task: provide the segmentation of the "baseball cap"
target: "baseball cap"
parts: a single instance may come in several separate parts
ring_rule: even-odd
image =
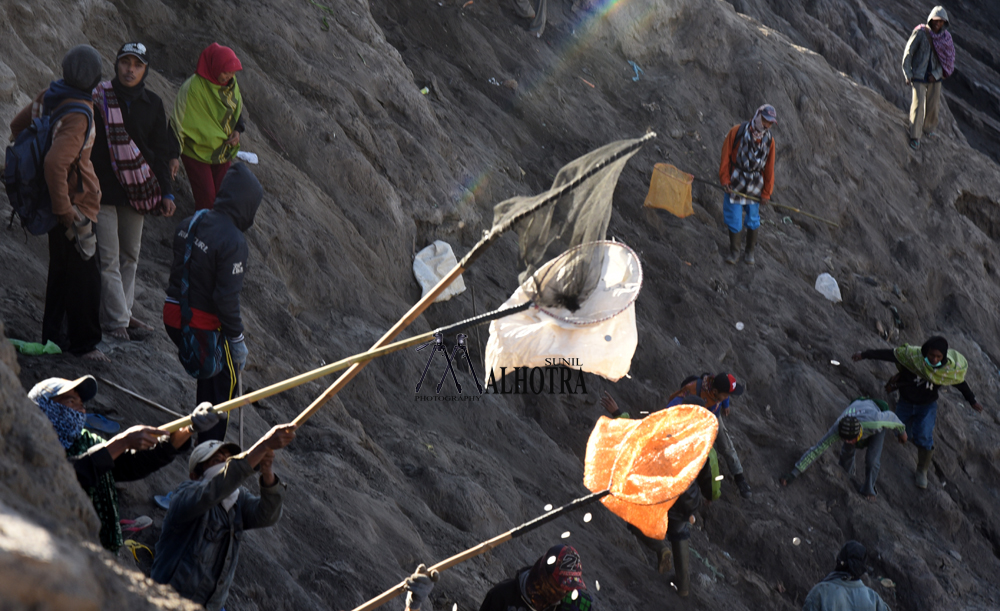
[[[189,472],[194,472],[197,465],[208,460],[221,449],[228,449],[233,456],[237,455],[242,451],[239,445],[218,440],[210,440],[200,444],[193,449],[189,459]]]
[[[61,378],[49,378],[38,383],[32,390],[38,390],[39,392],[33,394],[48,394],[49,397],[53,398],[64,394],[75,389],[80,396],[82,402],[86,402],[92,399],[96,396],[98,388],[97,382],[93,376],[87,375],[73,380],[69,380]]]
[[[775,123],[777,122],[776,111],[774,107],[769,104],[765,104],[760,107],[759,111],[763,119],[770,122]]]
[[[719,392],[724,392],[730,395],[735,396],[742,395],[745,389],[744,385],[740,384],[733,375],[726,373],[719,373],[714,378],[712,384],[712,388]]]
[[[131,55],[136,57],[144,64],[148,65],[148,54],[146,46],[139,42],[126,42],[119,50],[116,56],[116,61],[127,55]]]

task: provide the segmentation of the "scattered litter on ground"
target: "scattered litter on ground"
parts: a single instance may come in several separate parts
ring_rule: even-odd
[[[832,302],[837,303],[842,301],[841,293],[838,285],[835,279],[829,273],[822,273],[816,278],[815,289]]]
[[[551,504],[546,504],[543,508],[544,511],[550,511],[553,509],[553,505]]]
[[[640,80],[640,73],[644,73],[644,70],[634,61],[631,60],[628,62],[635,72],[635,76],[631,79],[635,82]]]
[[[500,86],[501,84],[495,77],[491,77],[488,81],[489,84],[494,84],[492,85]]]
[[[782,223],[786,225],[793,225],[794,223],[791,217],[787,216],[786,216],[782,218]]]
[[[839,366],[840,364],[840,362],[836,360],[831,360],[830,363],[835,366]]]
[[[20,353],[28,355],[36,356],[44,354],[48,354],[53,355],[62,353],[61,349],[51,339],[44,345],[34,342],[27,342],[22,340],[12,339],[7,339]]]
[[[429,87],[424,86],[420,91],[421,94],[426,95],[428,94],[430,90]]]
[[[566,539],[570,537],[571,535],[570,531],[566,531],[562,533],[561,537],[562,539]]]
[[[584,79],[581,77],[579,77],[583,82],[592,88],[595,88],[595,85],[585,79]]]
[[[463,9],[468,7],[469,6],[473,5],[474,1],[475,0],[469,0],[463,4],[462,7]]]
[[[792,544],[796,546],[799,546],[801,543],[801,539],[798,537],[794,537],[792,540]]]
[[[254,153],[245,151],[239,151],[237,154],[237,158],[248,163],[252,165],[257,165],[259,161],[258,155]]]
[[[422,289],[422,295],[428,294],[444,276],[459,264],[451,247],[447,242],[437,240],[417,253],[413,263],[413,272]],[[466,287],[463,278],[460,276],[435,299],[435,303],[449,300],[454,296],[464,292]]]
[[[742,322],[736,322],[735,324],[735,328],[740,331],[742,331],[745,327],[744,323]]]
[[[895,583],[891,579],[887,578],[881,578],[880,581],[881,585],[887,588],[893,588],[895,587]]]

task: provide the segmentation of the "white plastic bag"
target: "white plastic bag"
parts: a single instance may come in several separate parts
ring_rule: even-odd
[[[437,240],[417,253],[413,265],[413,271],[422,289],[422,296],[426,295],[442,278],[459,264],[450,245],[443,241]],[[435,302],[447,301],[452,297],[463,292],[466,288],[463,278],[460,276],[436,298]]]
[[[642,272],[638,257],[625,245],[607,242],[600,284],[575,313],[555,310],[550,314],[536,307],[491,322],[485,357],[487,380],[491,371],[500,379],[501,367],[506,367],[508,375],[516,367],[545,367],[562,363],[561,359],[573,359],[573,367],[616,381],[628,373],[638,342],[634,298],[641,288]],[[529,297],[522,286],[501,307],[511,307],[524,303]],[[564,319],[571,317],[575,319],[591,319],[599,321],[588,325],[575,324]],[[553,261],[549,261],[537,274],[543,275]],[[622,310],[623,297],[629,305]]]
[[[829,273],[822,273],[816,278],[815,289],[832,302],[837,303],[842,301],[841,293],[837,282]]]

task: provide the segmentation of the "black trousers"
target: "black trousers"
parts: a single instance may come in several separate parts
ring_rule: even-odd
[[[238,377],[237,367],[233,362],[229,351],[228,342],[224,342],[224,366],[218,375],[208,379],[197,379],[196,405],[206,402],[216,405],[231,400],[235,395],[237,389]],[[200,443],[211,440],[224,440],[227,432],[229,417],[232,412],[227,412],[217,425],[207,431],[198,433],[196,442]],[[182,343],[181,329],[165,325],[168,335],[179,348]]]
[[[98,254],[85,261],[78,252],[73,242],[66,237],[64,227],[58,225],[48,233],[49,262],[42,332],[42,342],[53,341],[65,351],[78,356],[93,351],[101,340],[100,314],[101,280]]]

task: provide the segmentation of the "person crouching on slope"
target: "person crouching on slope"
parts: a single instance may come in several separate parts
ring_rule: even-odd
[[[844,411],[822,439],[802,456],[789,473],[781,477],[780,482],[784,487],[800,475],[828,449],[832,446],[838,437],[843,441],[840,456],[840,465],[850,475],[854,475],[856,449],[867,449],[865,461],[865,482],[859,490],[868,500],[874,500],[877,494],[875,486],[880,468],[880,461],[886,430],[894,430],[900,443],[906,443],[907,439],[904,425],[894,413],[888,410],[888,405],[884,402],[863,397],[853,401]]]
[[[228,171],[213,210],[202,210],[178,224],[173,245],[173,262],[163,312],[163,318],[167,333],[178,347],[180,360],[189,374],[197,379],[196,403],[208,402],[217,405],[233,398],[241,371],[245,366],[248,354],[244,338],[240,306],[240,298],[248,261],[248,248],[243,234],[252,226],[263,195],[263,188],[245,164],[236,164]],[[198,436],[198,442],[224,439],[228,421],[228,414],[214,429]]]
[[[751,121],[733,126],[728,133],[723,146],[719,174],[720,183],[727,191],[723,203],[724,220],[728,228],[730,241],[730,253],[725,262],[735,265],[739,257],[740,234],[746,218],[747,236],[744,261],[751,266],[755,263],[754,252],[760,220],[759,205],[769,203],[774,184],[775,145],[770,129],[777,121],[774,106],[766,104],[758,108]],[[760,202],[749,200],[744,195],[758,197]]]
[[[927,473],[933,457],[933,434],[936,418],[938,390],[941,386],[956,386],[974,410],[980,413],[983,409],[965,379],[968,367],[965,357],[956,351],[949,349],[947,340],[939,335],[928,339],[921,347],[904,345],[891,350],[869,350],[856,353],[851,357],[855,361],[868,359],[888,361],[895,363],[899,372],[885,387],[890,392],[899,389],[899,399],[896,406],[896,414],[906,427],[906,432],[918,449],[918,458],[915,479],[917,487],[924,489],[927,485]]]
[[[587,591],[582,578],[582,566],[579,555],[573,547],[560,544],[552,547],[530,567],[520,568],[512,578],[498,584],[488,591],[478,611],[590,611],[593,607],[593,599]],[[413,575],[406,580],[406,611],[418,611],[430,596],[438,576],[436,571],[430,573],[422,563]]]
[[[235,574],[244,530],[267,527],[276,523],[280,517],[285,486],[272,471],[274,451],[286,447],[295,437],[295,425],[287,424],[273,427],[244,454],[236,444],[213,440],[202,443],[193,450],[189,460],[190,480],[181,484],[173,493],[157,545],[151,576],[158,583],[171,585],[183,596],[205,606],[208,611],[218,611],[224,607]],[[240,486],[259,467],[260,498]]]
[[[876,592],[869,588],[860,579],[866,572],[867,549],[860,543],[852,540],[846,543],[838,554],[834,571],[829,574],[811,589],[805,600],[802,611],[891,611]]]

